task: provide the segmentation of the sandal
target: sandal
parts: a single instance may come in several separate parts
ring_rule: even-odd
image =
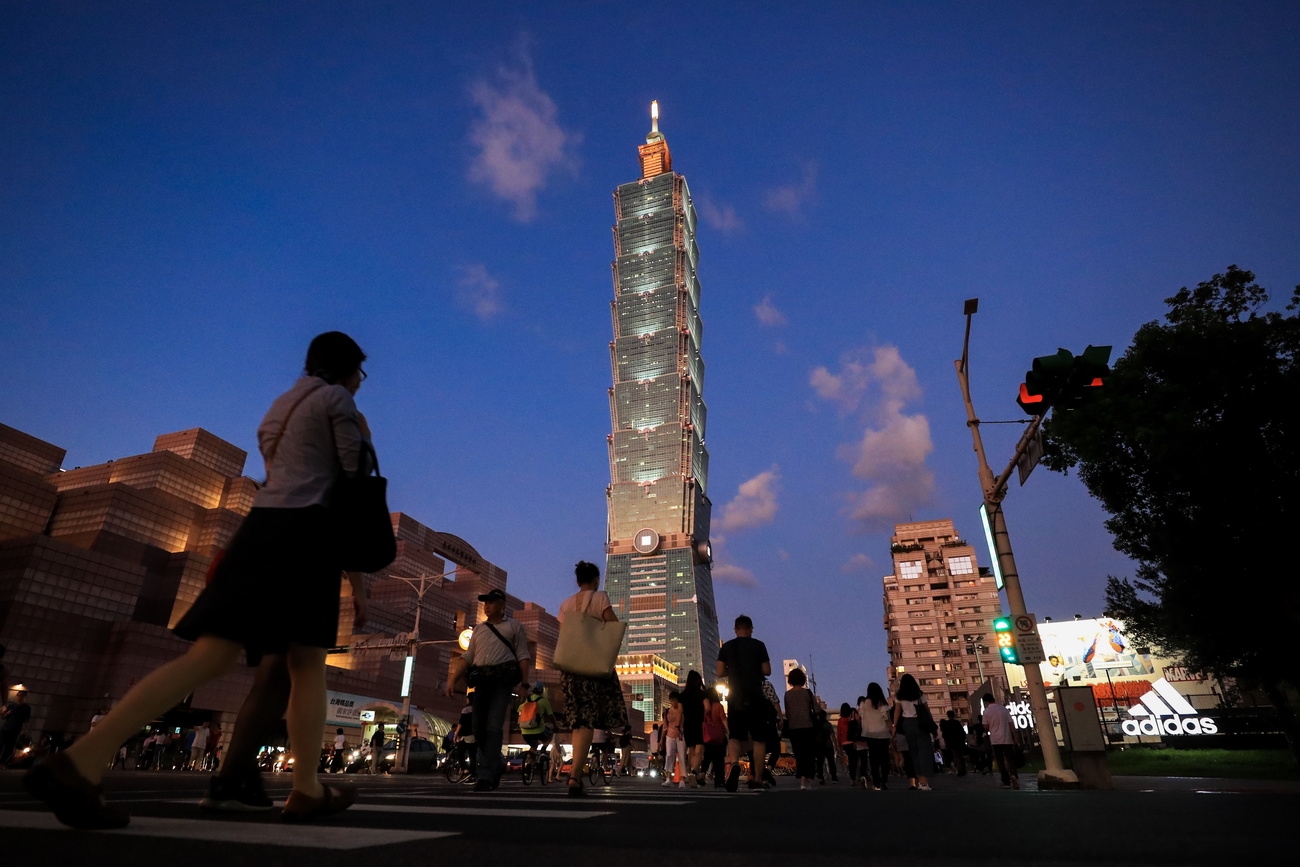
[[[23,785],[31,795],[45,802],[60,822],[70,827],[83,830],[121,829],[129,824],[130,818],[126,811],[106,803],[102,795],[102,786],[94,785],[84,778],[69,759],[63,753],[54,753],[28,771],[23,778]]]
[[[354,803],[357,797],[357,789],[350,785],[326,785],[321,797],[313,798],[305,795],[297,790],[292,790],[280,814],[284,821],[309,821],[344,811]]]
[[[569,777],[567,793],[569,797],[585,797],[587,794],[582,780]]]

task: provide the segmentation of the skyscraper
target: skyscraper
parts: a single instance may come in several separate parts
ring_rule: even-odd
[[[707,496],[708,452],[705,443],[706,408],[702,398],[704,367],[701,355],[700,287],[697,275],[696,216],[685,177],[673,172],[668,144],[658,129],[657,106],[653,104],[651,132],[639,150],[641,178],[615,190],[613,340],[610,345],[614,385],[609,391],[612,432],[608,438],[611,483],[608,488],[607,589],[620,618],[628,622],[624,654],[657,654],[677,666],[682,677],[693,668],[712,681],[718,649],[718,626],[713,594],[709,534],[711,504]],[[647,719],[659,717],[658,709],[645,706]]]

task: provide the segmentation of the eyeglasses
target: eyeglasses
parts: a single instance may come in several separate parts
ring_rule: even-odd
[[[360,376],[361,381],[364,381],[369,377],[365,370],[359,367],[358,372]]]

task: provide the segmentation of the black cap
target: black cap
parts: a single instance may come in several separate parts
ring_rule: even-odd
[[[478,596],[478,600],[481,602],[498,601],[506,601],[506,595],[504,591],[499,589],[493,589],[487,593]]]

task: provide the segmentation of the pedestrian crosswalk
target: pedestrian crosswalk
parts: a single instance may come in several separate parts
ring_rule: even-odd
[[[527,788],[509,783],[492,793],[474,793],[462,787],[430,786],[396,788],[363,786],[361,800],[340,816],[308,826],[287,825],[268,813],[216,816],[188,810],[185,805],[196,805],[197,796],[180,798],[177,792],[125,792],[111,802],[129,805],[133,819],[126,829],[98,832],[102,834],[313,849],[343,850],[471,835],[483,829],[477,820],[582,822],[655,807],[675,809],[718,798],[747,797],[758,793],[731,793],[710,789],[683,789],[634,784],[589,788],[586,799],[570,799],[563,785]],[[63,831],[67,830],[48,812],[29,808],[30,801],[5,799],[0,807],[0,828],[18,831]],[[371,820],[370,816],[383,816],[382,821]]]

